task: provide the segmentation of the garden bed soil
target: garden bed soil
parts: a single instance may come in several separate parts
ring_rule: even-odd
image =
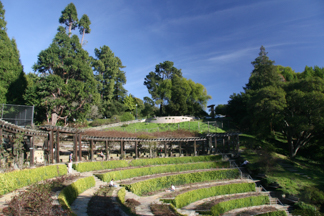
[[[153,204],[150,206],[152,213],[156,216],[176,216],[179,214],[177,214],[171,209],[170,205],[162,204]]]

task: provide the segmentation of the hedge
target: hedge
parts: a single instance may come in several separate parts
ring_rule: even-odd
[[[100,179],[105,182],[109,182],[111,179],[118,180],[136,177],[162,173],[177,172],[189,170],[204,169],[216,168],[223,167],[228,168],[229,166],[229,161],[225,162],[219,161],[221,162],[204,162],[192,164],[182,164],[172,165],[160,166],[148,167],[131,169],[116,171],[114,171],[102,174],[96,174],[96,176]]]
[[[222,156],[220,155],[214,155],[210,156],[199,156],[183,157],[163,158],[143,159],[132,160],[130,163],[131,166],[143,166],[154,165],[173,164],[188,163],[193,162],[212,161],[217,161],[222,159]]]
[[[123,160],[117,160],[113,161],[106,161],[88,162],[74,164],[72,165],[73,169],[74,169],[79,172],[84,172],[91,171],[108,169],[112,169],[124,167],[128,167],[129,166],[127,161]]]
[[[222,185],[212,187],[193,190],[177,195],[171,202],[172,204],[178,208],[181,208],[193,202],[206,198],[220,195],[231,194],[241,193],[248,192],[254,192],[255,190],[255,183],[251,182],[253,183],[238,183]]]
[[[138,182],[132,184],[124,185],[126,189],[140,196],[145,193],[159,190],[165,188],[171,187],[171,184],[178,185],[188,184],[191,183],[211,181],[227,179],[234,179],[239,177],[241,175],[237,169],[227,169],[225,170],[217,170],[201,172],[190,173],[167,176],[161,177],[147,180]]]
[[[257,215],[259,216],[287,216],[287,213],[283,210],[280,210],[276,211],[270,212],[259,214]]]
[[[213,216],[218,216],[224,213],[233,209],[241,208],[246,207],[262,205],[269,204],[269,197],[264,195],[260,195],[258,196],[253,196],[242,198],[230,200],[218,203],[211,208],[211,212]]]
[[[36,183],[40,181],[60,176],[67,174],[67,169],[66,165],[53,165],[49,166],[45,166],[37,168],[20,170],[10,172],[2,173],[0,175],[0,195],[2,195],[23,187]]]
[[[123,187],[118,191],[117,195],[119,200],[123,205],[125,203],[125,199],[126,191],[124,187]]]
[[[60,193],[58,197],[59,202],[63,208],[71,211],[70,206],[78,196],[80,194],[86,190],[90,188],[95,186],[95,180],[93,176],[88,176],[90,177],[83,178],[76,181],[70,185],[64,188]]]

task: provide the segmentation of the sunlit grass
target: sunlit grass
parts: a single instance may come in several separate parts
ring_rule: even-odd
[[[170,123],[135,123],[118,127],[113,127],[105,129],[108,130],[124,131],[131,132],[155,132],[172,131],[181,130],[196,131],[200,133],[208,133],[206,132],[215,133],[224,133],[225,131],[217,126],[214,121],[211,123],[199,121],[190,121],[192,122]]]

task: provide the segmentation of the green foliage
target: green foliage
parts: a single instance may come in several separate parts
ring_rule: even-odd
[[[320,206],[324,204],[324,192],[315,187],[306,187],[301,194],[301,199],[307,203],[309,203],[316,206]]]
[[[293,206],[296,208],[293,212],[293,215],[308,216],[322,216],[323,214],[318,211],[313,205],[307,204],[303,202],[298,202]]]
[[[127,112],[125,112],[120,118],[122,122],[125,121],[130,121],[135,120],[135,118],[131,113]]]
[[[11,103],[20,104],[24,103],[22,96],[25,90],[27,84],[26,80],[20,60],[19,52],[17,48],[17,45],[14,39],[10,40],[7,34],[7,31],[5,17],[5,11],[2,3],[0,1],[0,60],[1,58],[0,65],[0,103]]]
[[[171,184],[177,185],[181,185],[199,182],[214,181],[218,180],[231,179],[235,179],[239,177],[239,173],[237,169],[224,169],[226,170],[221,170],[201,172],[181,174],[156,178],[143,181],[127,185],[124,185],[126,189],[131,191],[139,196],[146,193],[170,187]]]
[[[258,216],[287,216],[287,213],[283,210],[279,210],[277,211],[269,212],[261,214],[258,214]]]
[[[27,186],[40,181],[67,174],[67,167],[64,165],[52,165],[50,166],[42,167],[31,169],[27,169],[10,172],[0,174],[0,195],[2,195],[23,187]]]
[[[218,216],[228,211],[233,209],[247,207],[251,206],[264,205],[269,203],[269,197],[267,196],[261,195],[259,196],[254,196],[243,198],[235,199],[227,201],[221,202],[215,205],[211,208],[211,212],[213,216]]]
[[[142,176],[157,174],[161,173],[178,172],[189,170],[203,169],[207,169],[223,167],[228,168],[230,163],[226,162],[201,162],[203,163],[187,164],[180,164],[174,165],[160,166],[148,167],[133,169],[122,170],[118,171],[114,171],[103,174],[97,174],[96,176],[100,179],[105,182],[109,182],[111,179],[118,180]]]
[[[83,172],[99,170],[109,169],[113,169],[123,167],[127,167],[129,166],[127,161],[123,160],[120,160],[116,161],[104,161],[92,162],[88,162],[73,164],[72,167],[79,172]]]
[[[162,158],[144,159],[132,160],[130,163],[131,166],[140,166],[155,165],[170,164],[189,163],[199,162],[206,161],[216,161],[221,160],[222,156],[220,155],[213,155],[211,156],[196,156],[190,157],[170,158]]]
[[[70,206],[73,202],[78,196],[80,194],[86,190],[90,188],[95,186],[95,180],[93,176],[88,176],[90,177],[83,178],[76,181],[70,185],[64,188],[60,193],[58,197],[59,202],[64,209],[72,210],[70,208]]]
[[[176,196],[172,203],[174,205],[178,208],[181,208],[193,202],[206,198],[221,195],[232,194],[248,192],[254,192],[255,190],[255,183],[237,183],[235,184],[230,184],[222,185],[206,188],[199,189],[186,192]]]
[[[124,187],[123,187],[118,191],[117,196],[120,202],[123,204],[125,203],[125,199],[126,191]]]

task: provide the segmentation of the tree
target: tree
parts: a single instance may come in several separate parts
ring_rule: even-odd
[[[245,90],[256,90],[267,86],[274,85],[275,85],[281,81],[279,76],[274,65],[274,61],[269,60],[268,55],[267,57],[267,52],[265,52],[265,48],[261,45],[259,56],[252,62],[251,63],[254,67],[254,68],[249,79],[249,81],[246,85]]]
[[[174,67],[174,63],[170,61],[165,61],[165,62],[158,64],[155,68],[155,72],[150,72],[146,77],[144,83],[156,104],[160,104],[160,115],[164,114],[163,113],[163,104],[167,103],[168,101],[171,97],[171,92],[172,84],[171,80],[174,75],[177,75],[178,77],[182,77],[182,74],[181,69],[178,69]]]
[[[82,46],[83,44],[83,42],[85,33],[87,33],[87,34],[91,32],[90,26],[91,22],[89,18],[85,13],[81,18],[78,25],[80,34],[82,35],[81,44]]]
[[[225,115],[227,115],[227,106],[229,105],[225,104],[218,104],[215,109],[216,110],[216,114]]]
[[[2,3],[0,1],[0,60],[1,58],[0,65],[0,103],[8,103],[23,104],[24,102],[22,96],[25,90],[26,86],[26,82],[25,75],[23,71],[23,66],[21,65],[19,53],[16,43],[14,39],[10,40],[7,34],[6,30],[5,11]]]
[[[112,112],[111,108],[115,105],[119,106],[123,106],[122,102],[127,92],[122,85],[126,84],[126,79],[125,72],[120,69],[125,68],[122,64],[121,60],[117,57],[114,54],[108,46],[105,45],[99,49],[95,48],[95,57],[92,61],[92,65],[96,74],[96,78],[100,85],[98,85],[98,90],[101,96],[102,103],[101,109],[101,113],[105,116],[111,116],[116,114],[120,111],[117,110]]]
[[[98,84],[94,77],[91,65],[91,59],[87,51],[83,50],[77,35],[71,35],[70,31],[68,36],[65,30],[61,25],[51,45],[47,49],[40,52],[37,63],[33,67],[43,78],[39,80],[36,88],[37,94],[41,99],[39,105],[42,106],[46,113],[46,118],[48,122],[50,117],[54,126],[57,120],[63,119],[66,126],[68,119],[84,119],[91,110],[91,107],[99,103],[99,95],[97,91]],[[76,10],[73,4],[71,3],[64,10],[60,19],[60,22],[68,23],[71,30],[77,20],[76,15]]]
[[[324,117],[324,80],[317,77],[309,77],[299,81],[290,83],[285,87],[287,94],[286,101],[287,99],[287,107],[284,113],[284,120],[283,129],[287,138],[288,143],[290,152],[290,157],[295,157],[300,149],[310,143],[311,140],[319,136],[322,136],[322,132],[324,128]]]
[[[71,37],[72,35],[71,31],[75,29],[78,25],[77,11],[75,5],[72,3],[71,3],[60,13],[62,13],[61,17],[59,19],[59,23],[64,24],[68,27],[69,32],[68,36]]]

